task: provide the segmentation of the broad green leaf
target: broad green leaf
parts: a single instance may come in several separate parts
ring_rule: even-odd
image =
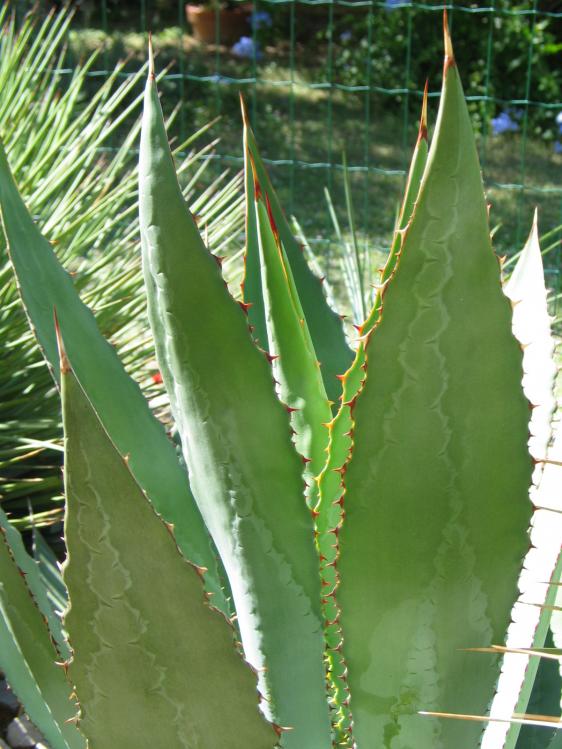
[[[306,495],[309,506],[316,506],[316,478],[325,463],[328,440],[327,422],[331,420],[331,411],[316,356],[290,266],[279,237],[274,219],[270,212],[271,206],[268,194],[263,192],[255,173],[254,196],[260,260],[261,280],[264,297],[265,315],[270,355],[275,379],[279,383],[278,395],[290,412],[291,425],[294,431],[294,444],[305,462],[304,477],[306,485]]]
[[[68,649],[59,619],[56,615],[48,594],[48,590],[40,573],[40,569],[34,559],[30,557],[25,548],[19,531],[11,526],[4,512],[0,508],[0,528],[4,534],[15,563],[25,577],[27,586],[38,608],[46,622],[57,649],[64,660],[68,655]]]
[[[75,369],[106,428],[120,451],[129,456],[131,470],[165,520],[174,524],[177,541],[183,554],[193,562],[208,569],[206,580],[207,588],[215,597],[214,603],[224,611],[228,611],[216,572],[216,562],[205,527],[191,493],[186,475],[178,461],[173,444],[168,438],[162,426],[151,412],[138,386],[127,374],[113,349],[100,333],[93,315],[80,299],[67,272],[62,268],[49,243],[40,233],[21,199],[11,174],[4,151],[0,144],[0,210],[10,254],[23,303],[32,326],[54,377],[58,380],[58,354],[53,323],[54,309],[59,313],[64,340]]]
[[[312,519],[303,497],[302,464],[291,443],[288,415],[275,395],[270,365],[252,342],[244,312],[227,291],[217,263],[204,244],[179,189],[152,73],[147,82],[140,151],[140,225],[149,308],[157,351],[167,390],[174,393],[174,416],[182,438],[192,489],[223,561],[231,585],[246,658],[258,670],[265,714],[277,723],[293,729],[282,734],[282,745],[299,749],[325,749],[331,745],[325,683],[318,560],[314,547]]]
[[[476,746],[481,729],[477,723],[418,716],[420,710],[483,715],[492,699],[500,668],[495,659],[462,650],[504,641],[517,589],[517,581],[528,544],[527,531],[532,510],[528,497],[532,468],[527,445],[529,409],[521,387],[522,370],[521,351],[511,332],[511,308],[501,289],[498,264],[491,247],[486,207],[474,138],[457,68],[447,35],[443,93],[435,133],[411,222],[405,231],[398,266],[383,295],[380,320],[366,343],[366,380],[353,411],[353,452],[345,474],[345,518],[340,535],[340,601],[344,655],[349,671],[354,736],[358,749],[377,747],[432,749]]]
[[[264,349],[268,341],[260,270],[259,249],[254,203],[254,190],[252,170],[248,159],[251,154],[259,181],[270,200],[272,213],[278,229],[280,239],[293,275],[295,286],[303,308],[313,345],[320,363],[325,389],[331,401],[337,401],[341,392],[341,387],[337,377],[347,370],[352,361],[353,353],[347,344],[340,317],[328,305],[322,286],[321,280],[314,275],[308,266],[301,247],[295,239],[263,163],[242,101],[244,129],[245,184],[246,190],[246,231],[245,278],[243,284],[244,301],[252,305],[248,312],[254,335]]]
[[[65,487],[67,502],[65,532],[68,554],[63,570],[70,603],[64,618],[73,655],[68,667],[81,709],[78,723],[90,746],[100,749],[168,747],[230,749],[273,749],[277,739],[273,726],[267,724],[259,710],[256,676],[235,649],[234,631],[219,611],[213,609],[205,598],[199,571],[181,556],[171,528],[158,516],[128,467],[128,459],[118,452],[62,353],[61,357],[63,417],[65,436]]]
[[[53,642],[43,614],[37,606],[26,583],[25,571],[18,566],[15,559],[21,559],[22,548],[14,552],[9,546],[14,539],[16,547],[22,542],[10,530],[0,527],[0,666],[13,690],[24,706],[31,720],[38,728],[53,749],[84,749],[85,742],[73,724],[66,723],[75,714],[75,707],[71,700],[71,688],[62,667],[57,664],[61,657]]]
[[[336,563],[338,552],[338,530],[341,523],[345,489],[343,477],[352,446],[353,406],[363,383],[365,362],[365,337],[372,329],[379,317],[382,303],[382,291],[393,273],[400,250],[404,230],[410,220],[418,193],[428,154],[427,133],[427,84],[422,105],[419,131],[409,170],[405,193],[388,259],[381,275],[381,285],[378,289],[372,309],[361,330],[361,336],[354,362],[342,378],[343,391],[338,412],[328,426],[329,430],[328,457],[324,468],[318,478],[318,503],[315,509],[317,513],[318,546],[320,551],[322,579],[324,583],[324,612],[327,623],[325,630],[330,666],[330,679],[332,698],[339,711],[338,721],[345,731],[349,727],[348,692],[345,662],[342,658],[340,644],[342,638],[337,604],[333,596],[337,580]]]

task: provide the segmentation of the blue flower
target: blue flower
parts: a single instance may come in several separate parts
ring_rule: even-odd
[[[231,48],[232,53],[239,57],[260,59],[262,55],[260,54],[258,42],[254,43],[254,41],[251,37],[243,36]]]
[[[511,119],[510,114],[506,111],[502,111],[497,117],[492,119],[491,122],[494,135],[498,135],[510,131],[514,132],[519,130],[519,125],[515,121]]]
[[[558,113],[555,120],[557,125],[558,125],[559,132],[562,134],[562,111]]]
[[[554,143],[554,152],[557,154],[562,154],[562,142],[557,141],[555,142]]]
[[[339,38],[342,43],[346,43],[350,41],[352,37],[352,32],[348,30],[343,32],[342,32],[339,37]]]
[[[264,27],[271,27],[273,23],[271,15],[266,11],[255,11],[252,15],[251,19],[251,23],[252,29],[257,30]]]
[[[397,6],[402,5],[406,5],[407,3],[403,0],[385,0],[385,10],[392,10]]]

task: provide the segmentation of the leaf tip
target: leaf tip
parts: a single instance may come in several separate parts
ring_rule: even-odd
[[[242,92],[239,92],[239,96],[242,116],[244,128],[248,128],[250,123],[249,122],[248,112]]]
[[[447,11],[444,7],[443,16],[444,47],[445,51],[445,60],[444,69],[446,73],[448,68],[455,65],[455,62],[452,41],[449,28]]]
[[[61,374],[66,374],[72,370],[65,350],[57,314],[56,307],[53,308],[54,318],[55,334],[56,336],[58,352],[59,352],[60,370]]]
[[[152,39],[152,34],[150,31],[148,34],[148,54],[149,62],[148,71],[149,79],[153,81],[155,80],[154,52],[153,48]]]
[[[427,122],[428,92],[428,87],[429,83],[427,78],[426,80],[423,95],[422,103],[422,107],[419,126],[418,137],[418,143],[422,140],[428,141]]]

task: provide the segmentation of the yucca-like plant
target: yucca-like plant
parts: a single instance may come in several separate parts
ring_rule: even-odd
[[[63,573],[70,600],[62,631],[16,532],[3,519],[0,540],[0,651],[4,671],[53,749],[176,746],[192,749],[328,749],[333,745],[363,749],[449,749],[477,747],[501,669],[497,646],[504,643],[529,540],[531,480],[536,463],[534,506],[545,506],[561,468],[549,451],[553,377],[548,318],[537,316],[537,327],[525,331],[501,288],[500,265],[492,249],[476,149],[447,29],[443,89],[434,137],[428,152],[425,106],[394,241],[373,303],[353,351],[286,222],[245,117],[246,251],[242,302],[232,297],[181,192],[168,142],[151,60],[145,94],[139,165],[140,227],[145,289],[157,357],[182,445],[187,472],[137,386],[128,375],[26,209],[0,151],[0,206],[9,249],[25,309],[61,390],[65,433],[66,539],[68,554]],[[515,308],[537,310],[547,303],[535,229],[516,269],[510,293]],[[536,572],[543,585],[538,626],[517,647],[542,648],[548,623],[560,579],[559,536],[541,542],[547,552]],[[525,367],[527,392],[544,375],[532,402],[539,440],[528,451],[529,405],[521,384]],[[546,516],[559,532],[559,497],[553,496]],[[518,707],[524,713],[531,680],[528,669]],[[533,719],[545,729],[556,719]]]
[[[138,243],[136,154],[142,98],[140,86],[145,70],[125,77],[126,64],[122,62],[94,92],[87,78],[98,56],[95,52],[66,79],[63,71],[67,59],[65,41],[73,15],[68,7],[41,20],[36,11],[29,14],[18,29],[8,2],[0,10],[0,131],[18,186],[31,212],[56,249],[57,256],[74,275],[75,286],[94,311],[101,331],[117,348],[129,372],[140,383],[148,397],[162,399],[162,388],[151,380],[156,375],[150,338],[142,321],[145,307]],[[47,524],[62,517],[60,458],[62,448],[59,400],[51,377],[20,304],[3,237],[0,241],[0,336],[3,346],[3,364],[0,376],[0,496],[3,508],[28,526],[30,506],[35,524]],[[193,148],[206,128],[183,143],[176,144],[175,153],[182,153],[179,169],[185,196],[200,221],[215,252],[226,255],[243,228],[243,196],[240,176],[229,176],[227,171],[214,178],[207,178],[210,152],[214,144]],[[204,193],[196,197],[195,190],[202,180],[210,183]],[[229,258],[226,270],[237,274],[236,262]],[[118,134],[124,139],[120,148],[111,148]]]

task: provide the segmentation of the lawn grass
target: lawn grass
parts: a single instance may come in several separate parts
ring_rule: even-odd
[[[181,99],[184,103],[175,125],[176,137],[184,137],[220,113],[221,119],[211,132],[221,139],[215,150],[218,171],[227,164],[239,169],[242,163],[241,126],[238,98],[239,90],[245,95],[263,156],[272,162],[270,172],[288,213],[295,215],[312,245],[322,254],[330,272],[333,233],[323,194],[325,185],[330,189],[341,221],[346,224],[341,161],[343,148],[352,167],[351,182],[360,240],[371,249],[387,248],[404,182],[403,174],[416,136],[416,93],[407,110],[402,97],[374,95],[367,101],[364,94],[323,88],[311,88],[311,84],[325,80],[325,65],[318,45],[308,54],[305,46],[297,44],[292,74],[289,45],[280,44],[266,49],[263,60],[257,63],[235,57],[227,48],[202,45],[175,26],[153,35],[160,68],[171,64],[170,74],[161,85],[164,107],[170,109]],[[495,244],[499,254],[511,254],[521,247],[530,226],[534,207],[538,206],[541,232],[547,232],[562,223],[562,197],[560,179],[562,156],[555,154],[551,144],[529,136],[523,152],[521,135],[510,133],[478,140],[491,210],[491,226],[496,227]],[[146,35],[137,32],[115,31],[109,36],[98,30],[84,29],[71,32],[70,49],[76,59],[95,49],[102,51],[95,67],[110,69],[118,58],[130,56],[129,66],[132,71],[145,59]],[[560,292],[560,249],[548,255],[553,285]],[[430,131],[436,115],[438,88],[436,83],[430,101]],[[258,79],[256,83],[231,82],[235,79]],[[523,173],[526,191],[519,189]],[[370,119],[366,124],[367,105]]]

